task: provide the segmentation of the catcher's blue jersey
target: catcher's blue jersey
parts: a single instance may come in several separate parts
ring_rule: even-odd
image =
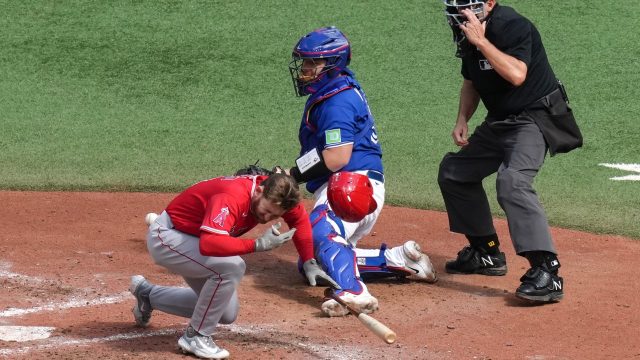
[[[300,156],[315,148],[320,152],[325,149],[352,144],[353,149],[349,163],[342,170],[348,171],[367,170],[375,170],[383,174],[382,153],[375,127],[374,119],[371,113],[364,93],[355,79],[351,76],[339,76],[320,91],[310,96],[306,103],[299,132],[299,139],[301,146]],[[328,180],[328,176],[314,179],[307,183],[307,190],[312,193]]]

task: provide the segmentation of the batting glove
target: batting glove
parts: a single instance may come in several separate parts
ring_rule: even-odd
[[[271,250],[279,247],[287,241],[291,240],[296,230],[294,227],[287,232],[282,234],[278,231],[281,226],[281,222],[273,225],[268,229],[267,229],[263,235],[255,240],[255,251],[257,252]]]
[[[338,289],[342,288],[320,267],[315,259],[311,259],[303,263],[303,269],[308,280],[311,286],[317,286],[317,280],[323,280],[329,283],[333,288]]]

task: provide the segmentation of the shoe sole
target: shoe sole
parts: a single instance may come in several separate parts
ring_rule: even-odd
[[[516,292],[516,296],[519,298],[530,301],[547,303],[558,302],[563,298],[563,293],[559,293],[551,294],[540,296],[536,296],[524,294],[525,293]]]
[[[445,268],[445,272],[452,274],[462,274],[469,275],[476,274],[490,276],[502,276],[506,275],[507,271],[507,267],[506,265],[502,267],[492,268],[479,269],[472,272],[463,272],[447,268]]]

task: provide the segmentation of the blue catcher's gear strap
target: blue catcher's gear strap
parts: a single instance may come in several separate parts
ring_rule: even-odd
[[[318,222],[322,220],[327,221],[324,218],[328,216],[331,220],[333,220],[338,227],[341,233],[335,235],[339,235],[346,240],[345,235],[345,229],[341,219],[332,211],[331,211],[326,203],[315,207],[310,216],[310,221],[313,228]],[[335,232],[335,228],[331,227],[331,231]],[[327,225],[332,226],[328,222]],[[314,240],[315,243],[315,237]]]
[[[359,294],[364,290],[356,274],[356,263],[355,254],[352,248],[347,245],[337,242],[333,240],[338,234],[333,227],[326,219],[333,213],[328,210],[328,206],[324,204],[315,208],[312,212],[310,216],[313,231],[313,235],[315,254],[316,259],[326,273],[339,284],[343,291],[347,291],[355,294]]]
[[[411,274],[402,269],[393,267],[389,268],[386,261],[385,252],[387,250],[387,246],[384,242],[381,246],[378,256],[358,257],[357,259],[358,269],[362,279],[366,281],[371,280],[392,277],[405,277]]]

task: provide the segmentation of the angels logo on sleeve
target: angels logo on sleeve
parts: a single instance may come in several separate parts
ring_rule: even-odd
[[[229,214],[229,210],[228,207],[223,207],[220,212],[212,221],[213,223],[218,225],[219,227],[224,228],[224,223],[226,219]]]

